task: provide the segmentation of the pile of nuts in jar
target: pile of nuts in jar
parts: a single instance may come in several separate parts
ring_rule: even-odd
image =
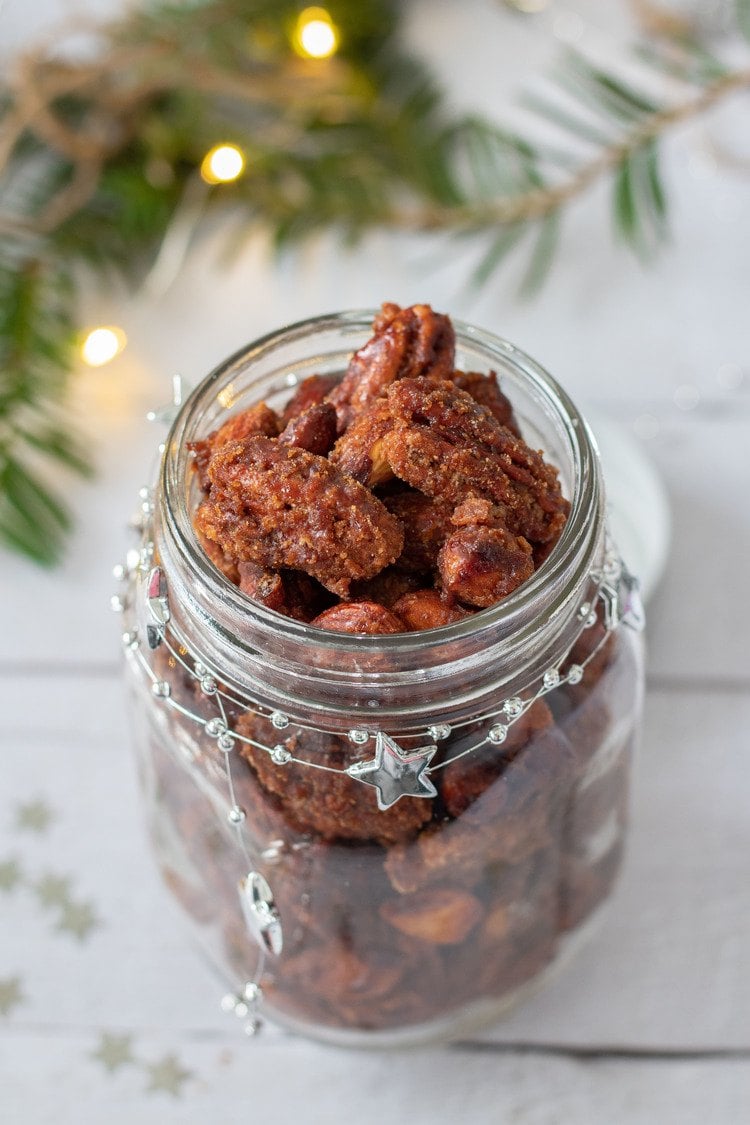
[[[384,1030],[428,1022],[464,1005],[507,996],[554,960],[561,936],[577,926],[608,893],[621,859],[633,721],[629,709],[632,656],[599,614],[565,659],[586,673],[531,704],[500,746],[489,743],[460,757],[486,723],[464,724],[443,741],[436,761],[452,759],[432,774],[434,797],[403,796],[386,809],[378,808],[371,789],[344,771],[373,752],[340,735],[291,725],[280,731],[263,714],[226,703],[226,722],[240,737],[232,775],[250,849],[265,858],[284,929],[283,952],[266,970],[263,986],[269,1005],[292,1020],[365,1030]],[[372,338],[353,355],[343,375],[306,378],[281,413],[257,403],[191,446],[200,495],[193,520],[198,539],[217,568],[256,603],[313,626],[344,633],[386,635],[449,625],[496,603],[535,573],[556,544],[569,512],[555,469],[523,441],[513,410],[493,374],[456,371],[452,322],[429,307],[385,305],[374,323]],[[247,980],[257,961],[238,907],[236,843],[217,817],[221,754],[200,748],[190,767],[159,744],[153,747],[154,784],[171,825],[158,829],[185,850],[179,864],[163,862],[166,878],[191,912],[203,922],[219,918],[226,955],[237,973]],[[208,721],[216,710],[160,648],[154,655],[177,703]],[[271,758],[262,747],[276,743],[290,751],[285,765]],[[191,739],[196,729],[174,712],[173,719]],[[303,768],[298,756],[335,770]],[[197,786],[189,771],[206,773]],[[399,739],[407,751],[419,740]]]

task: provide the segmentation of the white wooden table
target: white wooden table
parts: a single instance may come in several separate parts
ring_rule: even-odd
[[[556,271],[543,295],[530,307],[512,303],[512,282],[498,277],[477,295],[461,291],[465,258],[444,242],[375,235],[353,253],[327,238],[274,266],[260,237],[229,270],[219,267],[214,245],[203,244],[180,281],[159,304],[102,294],[88,300],[85,319],[124,324],[131,346],[112,366],[78,376],[76,394],[82,420],[97,437],[98,480],[70,488],[81,522],[64,567],[49,575],[5,555],[0,561],[0,1121],[20,1125],[84,1123],[325,1122],[523,1122],[529,1125],[737,1125],[750,1120],[750,640],[750,342],[746,301],[750,279],[750,178],[704,159],[705,126],[693,124],[670,143],[666,170],[673,197],[674,243],[647,273],[609,243],[604,195],[596,193],[574,209]],[[175,370],[194,382],[226,353],[272,326],[336,307],[374,305],[385,299],[428,302],[509,336],[546,364],[576,397],[641,435],[668,488],[675,532],[667,572],[650,605],[648,690],[644,737],[634,788],[631,844],[614,903],[595,942],[565,973],[503,1023],[466,1044],[411,1053],[353,1053],[317,1046],[270,1029],[250,1043],[218,1006],[221,986],[194,951],[156,876],[145,842],[119,680],[118,623],[108,611],[111,566],[125,550],[125,525],[157,440],[142,416],[164,398]],[[449,81],[457,103],[492,111],[498,68],[526,47],[534,64],[550,47],[528,23],[511,22],[490,2],[451,3],[415,4],[408,31]],[[0,42],[16,45],[34,23],[67,5],[7,0],[0,14]],[[673,396],[685,384],[699,392],[695,409],[679,409]],[[731,130],[740,118],[726,110],[716,125]],[[593,0],[573,5],[584,16],[597,13]]]

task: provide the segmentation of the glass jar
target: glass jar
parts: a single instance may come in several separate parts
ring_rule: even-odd
[[[442,628],[385,636],[348,635],[319,630],[247,599],[211,562],[196,539],[191,520],[198,496],[187,443],[204,437],[231,414],[262,400],[278,408],[306,376],[344,371],[351,352],[369,338],[372,314],[355,312],[316,318],[267,336],[216,368],[182,406],[166,442],[158,484],[142,492],[141,542],[124,567],[124,643],[142,785],[156,857],[167,885],[196,924],[205,947],[233,985],[225,1004],[254,1032],[260,1006],[278,1024],[335,1042],[391,1045],[454,1037],[493,1019],[560,959],[609,894],[622,857],[631,751],[639,723],[642,677],[636,585],[607,540],[599,459],[590,432],[570,399],[546,372],[513,345],[471,326],[456,322],[456,367],[499,374],[528,443],[558,467],[571,512],[555,549],[528,581],[497,605]]]

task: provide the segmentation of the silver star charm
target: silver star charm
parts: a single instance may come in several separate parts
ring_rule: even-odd
[[[403,796],[430,798],[438,793],[426,774],[430,762],[437,751],[437,746],[432,744],[409,751],[403,750],[388,734],[377,732],[375,756],[371,761],[353,763],[346,772],[353,778],[376,787],[378,808],[385,811]]]

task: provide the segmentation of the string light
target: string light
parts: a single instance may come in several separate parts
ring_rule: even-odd
[[[200,172],[203,179],[210,184],[230,183],[238,179],[245,167],[245,158],[243,152],[234,144],[219,144],[210,149],[206,154],[202,162]]]
[[[337,50],[339,43],[339,33],[330,15],[323,7],[309,7],[302,11],[297,20],[293,41],[294,50],[303,57],[317,59],[325,59],[331,57]]]
[[[125,347],[127,343],[127,338],[125,332],[117,326],[100,326],[88,332],[81,345],[81,354],[85,363],[93,368],[105,365],[115,358]]]

